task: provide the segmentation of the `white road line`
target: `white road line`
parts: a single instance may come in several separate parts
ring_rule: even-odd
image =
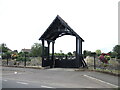
[[[101,80],[87,75],[82,75],[84,76],[98,81],[104,83],[115,87],[116,88],[120,87],[119,86],[106,82]]]
[[[12,73],[8,73],[10,74],[2,74],[3,76],[8,75],[14,75],[23,74],[21,73],[16,73],[18,74]]]
[[[7,80],[2,80],[5,81],[9,81]]]
[[[28,83],[22,82],[16,82],[16,83],[28,85]]]
[[[53,88],[55,87],[43,86],[43,85],[40,87],[45,88]]]

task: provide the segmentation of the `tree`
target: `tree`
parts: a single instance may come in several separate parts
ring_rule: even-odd
[[[72,53],[70,52],[67,53],[68,56],[72,56]]]
[[[76,51],[73,51],[73,56],[76,56]]]
[[[19,57],[24,57],[24,52],[20,52],[18,53]]]
[[[120,45],[116,45],[113,49],[113,51],[119,54],[120,54]]]
[[[88,56],[92,56],[91,53],[91,51],[85,50],[83,51],[84,57]]]
[[[120,45],[116,45],[113,49],[113,51],[117,53],[117,58],[120,59]]]
[[[63,56],[66,54],[62,53],[60,54]]]
[[[2,55],[2,59],[10,59],[11,57],[11,52],[8,51],[8,52],[3,53]]]
[[[11,52],[9,48],[7,47],[5,43],[2,43],[0,46],[0,50],[2,53],[2,59],[7,59],[11,58]]]
[[[99,56],[101,55],[101,50],[98,49],[95,51],[98,57]]]
[[[113,51],[113,52],[110,51],[109,53],[111,57],[112,58],[113,58],[117,57],[117,53]]]
[[[20,61],[26,61],[24,60],[29,61],[30,61],[30,57],[29,59],[30,53],[28,52],[19,52],[18,55],[17,59],[15,60]]]
[[[12,51],[18,53],[18,50],[17,50]]]
[[[88,51],[84,50],[83,53],[85,59],[86,57],[86,52]]]
[[[32,56],[37,57],[42,55],[42,45],[39,43],[34,43],[34,45],[32,45],[31,50],[31,52]]]
[[[60,54],[61,53],[64,51],[60,50]]]
[[[5,43],[2,43],[0,46],[0,51],[1,49],[3,54],[4,53],[8,51],[9,50]]]

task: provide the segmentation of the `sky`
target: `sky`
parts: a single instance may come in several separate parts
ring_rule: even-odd
[[[24,48],[29,49],[35,43],[40,43],[42,42],[38,40],[48,27],[55,18],[58,15],[66,21],[71,28],[85,40],[85,42],[83,42],[83,50],[93,51],[93,52],[98,49],[99,49],[103,52],[107,52],[112,51],[113,47],[118,44],[118,1],[120,0],[0,0],[0,43],[6,43],[7,47],[8,47],[13,50],[17,50],[19,51]],[[64,53],[71,52],[75,51],[76,41],[75,37],[71,36],[64,36],[60,38],[58,38],[55,42],[55,52],[60,52],[61,49]]]

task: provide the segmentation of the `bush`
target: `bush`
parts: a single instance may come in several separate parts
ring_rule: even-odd
[[[99,56],[100,61],[104,63],[108,63],[108,61],[112,58],[108,55],[110,54],[107,54],[103,53],[103,54]]]
[[[15,60],[18,61],[24,61],[25,59],[25,57],[19,57]],[[26,56],[26,61],[31,61],[31,59],[27,57]]]
[[[107,55],[105,55],[105,58],[106,60],[110,60],[111,57]]]
[[[118,54],[117,59],[120,59],[120,55],[119,56]]]

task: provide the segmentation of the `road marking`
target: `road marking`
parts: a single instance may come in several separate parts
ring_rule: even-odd
[[[115,87],[118,88],[119,86],[106,82],[101,80],[87,75],[82,75],[84,76],[98,81],[104,83]]]
[[[17,72],[14,72],[14,74],[17,74]]]
[[[43,85],[40,87],[45,88],[53,88],[55,87],[43,86]]]
[[[5,81],[9,81],[7,80],[2,80]]]
[[[18,82],[16,83],[28,85],[28,83],[22,82]]]
[[[17,71],[17,74],[13,73],[6,74],[2,74],[3,76],[8,75],[16,75],[21,74],[23,73],[18,73]]]

